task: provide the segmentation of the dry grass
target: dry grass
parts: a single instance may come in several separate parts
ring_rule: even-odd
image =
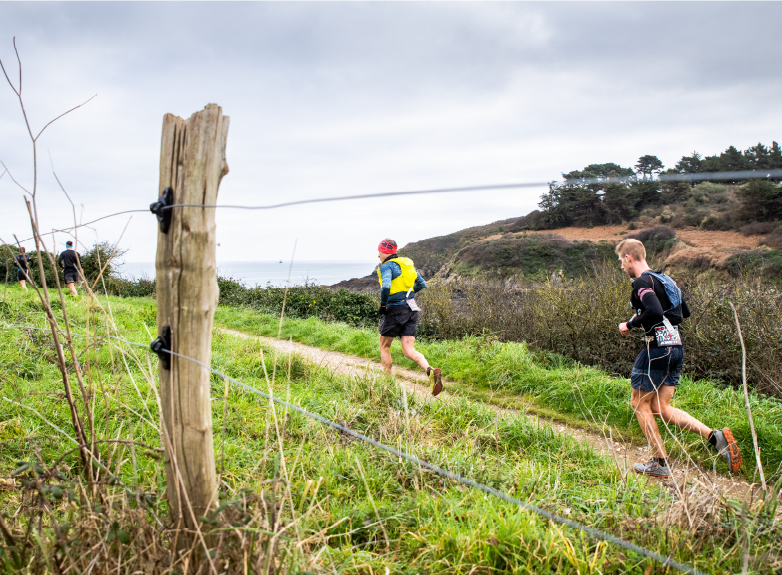
[[[591,277],[567,283],[562,287],[547,285],[538,288],[510,289],[501,284],[463,281],[446,283],[434,280],[418,297],[422,304],[421,333],[431,337],[451,339],[471,335],[490,334],[503,341],[525,341],[539,349],[553,351],[588,365],[597,366],[625,375],[629,373],[639,345],[635,338],[618,338],[617,325],[630,317],[630,282],[617,269],[596,266]],[[760,391],[782,398],[782,294],[777,287],[752,277],[740,277],[730,283],[681,275],[676,277],[693,313],[682,329],[686,342],[686,372],[693,377],[722,381],[738,386],[741,382],[741,349],[729,305],[731,301],[736,305],[745,332],[749,361],[749,384]]]

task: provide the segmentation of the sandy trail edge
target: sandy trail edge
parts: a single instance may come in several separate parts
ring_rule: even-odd
[[[230,329],[217,327],[216,330],[226,334],[244,339],[254,339],[271,346],[283,354],[293,353],[312,363],[328,368],[345,375],[354,375],[364,373],[368,370],[381,372],[380,364],[368,359],[326,350],[295,342],[262,336],[254,336]],[[551,426],[555,432],[566,434],[612,457],[621,473],[625,475],[634,462],[649,460],[649,449],[610,439],[595,432],[574,427],[561,422],[543,419],[544,423]],[[742,480],[725,477],[703,467],[699,468],[680,460],[674,467],[674,479],[665,483],[675,488],[674,483],[682,486],[687,479],[697,478],[700,489],[709,489],[714,487],[727,498],[745,500],[760,495],[760,486]],[[427,377],[421,372],[394,366],[394,373],[400,383],[405,386],[407,392],[422,397],[431,397]],[[501,417],[522,417],[540,426],[542,418],[527,414],[519,410],[503,408],[483,402],[480,404],[493,410]],[[444,380],[444,391],[437,399],[445,399],[448,394],[447,380]],[[745,458],[753,454],[744,454]]]

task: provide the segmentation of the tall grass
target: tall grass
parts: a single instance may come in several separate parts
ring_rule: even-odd
[[[58,395],[62,383],[48,358],[50,341],[44,332],[3,327],[0,372],[5,400],[0,405],[0,473],[7,478],[22,460],[28,463],[0,493],[3,521],[14,544],[3,542],[0,566],[7,572],[53,573],[119,572],[172,573],[188,570],[188,561],[199,561],[201,573],[209,572],[210,560],[218,573],[294,573],[326,571],[340,573],[468,573],[472,571],[574,573],[631,572],[655,567],[641,558],[551,524],[534,515],[396,459],[297,414],[286,411],[245,390],[229,387],[223,408],[224,381],[212,378],[216,448],[225,452],[220,484],[220,509],[204,522],[208,550],[174,554],[173,526],[167,523],[163,466],[159,458],[155,363],[103,338],[78,349],[92,380],[97,428],[103,436],[137,443],[101,444],[101,461],[112,471],[99,486],[78,482],[78,461],[66,439],[42,418],[60,427],[68,426],[68,409]],[[697,528],[680,519],[675,494],[639,477],[621,478],[611,460],[569,437],[519,418],[501,417],[480,403],[457,398],[435,400],[408,395],[410,426],[405,423],[403,394],[393,379],[370,373],[348,377],[289,357],[276,357],[266,345],[216,332],[213,342],[213,366],[249,384],[288,397],[295,403],[445,467],[569,517],[606,530],[710,573],[739,572],[745,549],[751,570],[770,573],[779,563],[779,523],[774,523],[772,502],[749,510],[712,500],[708,514],[691,505]],[[110,303],[112,321],[127,340],[148,342],[155,319],[154,300],[109,298],[103,311],[85,301],[68,307],[75,328],[105,336]],[[16,288],[10,288],[0,318],[7,323],[43,324],[37,304]],[[227,309],[228,313],[260,318],[256,312]],[[313,318],[294,323],[318,324]],[[753,533],[747,549],[746,529]]]

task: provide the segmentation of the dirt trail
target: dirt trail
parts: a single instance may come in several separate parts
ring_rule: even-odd
[[[352,375],[372,370],[378,372],[382,369],[380,364],[368,359],[313,347],[303,344],[269,337],[253,336],[238,331],[222,328],[217,329],[223,333],[245,339],[256,339],[273,347],[281,353],[294,353],[314,364],[329,368],[341,374]],[[567,434],[581,442],[589,443],[593,448],[612,457],[621,473],[626,474],[634,462],[649,460],[650,455],[647,448],[610,439],[596,432],[584,430],[555,420],[542,419],[557,433]],[[735,499],[745,499],[752,495],[753,486],[745,481],[714,474],[712,470],[690,464],[684,461],[675,461],[674,466],[674,479],[665,483],[673,487],[675,483],[683,485],[683,480],[697,478],[697,482],[703,489],[715,484],[721,493]],[[431,397],[427,377],[421,372],[394,366],[394,374],[407,391],[420,397]],[[525,413],[519,410],[499,407],[488,403],[481,404],[493,410],[501,417],[523,417],[540,426],[542,418]],[[449,394],[448,380],[444,379],[444,392],[438,396],[437,400],[448,400]],[[756,498],[759,487],[754,485]],[[745,460],[753,454],[744,454]]]

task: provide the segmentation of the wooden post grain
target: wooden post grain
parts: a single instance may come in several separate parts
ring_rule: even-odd
[[[213,319],[218,299],[215,248],[215,209],[198,207],[174,207],[168,233],[158,232],[156,263],[158,335],[166,325],[171,327],[171,351],[210,366]],[[171,355],[170,370],[160,364],[159,377],[164,444],[166,448],[167,495],[172,521],[191,530],[200,526],[200,518],[217,506],[217,488],[210,395],[210,372],[197,363]],[[210,104],[186,120],[167,113],[163,120],[158,198],[168,186],[174,190],[173,204],[215,204],[221,179],[228,171],[225,155],[229,119],[217,104]]]

